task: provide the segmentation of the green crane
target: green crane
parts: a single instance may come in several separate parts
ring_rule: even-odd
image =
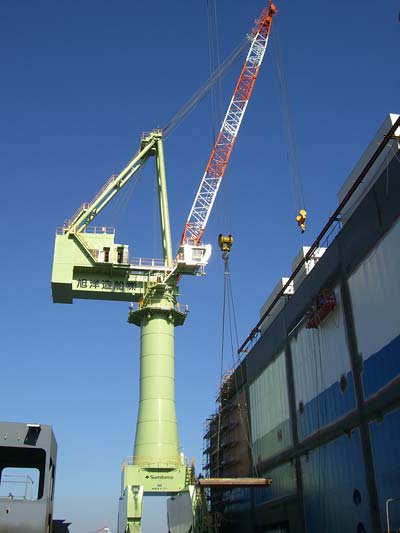
[[[154,130],[142,138],[138,153],[119,175],[111,177],[91,203],[83,204],[65,226],[57,230],[52,275],[52,293],[54,303],[72,303],[73,299],[93,299],[127,301],[131,303],[128,321],[141,328],[140,357],[140,399],[132,464],[124,463],[119,515],[120,531],[140,531],[143,493],[176,494],[188,489],[192,475],[192,468],[186,465],[180,453],[174,395],[174,327],[184,324],[186,316],[177,303],[178,281],[181,275],[201,275],[211,253],[211,245],[184,245],[175,260],[172,255],[169,215],[162,135],[161,130]],[[115,233],[113,228],[88,226],[118,192],[151,157],[155,157],[158,189],[163,258],[159,260],[130,259],[128,246],[115,243]]]
[[[180,452],[175,407],[174,382],[174,327],[183,325],[186,315],[177,302],[178,283],[182,275],[202,275],[211,253],[211,244],[203,244],[201,240],[246,109],[266,49],[275,6],[270,2],[268,8],[264,9],[253,30],[248,53],[237,84],[184,229],[178,253],[175,259],[172,252],[162,132],[159,128],[142,136],[140,147],[136,155],[118,175],[113,175],[90,203],[84,203],[56,234],[52,279],[52,293],[54,303],[72,303],[74,299],[114,300],[131,302],[128,322],[140,327],[140,397],[133,458],[132,462],[123,464],[121,496],[119,502],[118,533],[141,532],[141,523],[143,495],[147,493],[169,495],[186,493],[190,499],[193,515],[197,505],[193,466],[186,465]],[[146,162],[151,156],[156,159],[162,250],[162,260],[131,259],[127,245],[115,243],[115,232],[113,228],[89,225]]]

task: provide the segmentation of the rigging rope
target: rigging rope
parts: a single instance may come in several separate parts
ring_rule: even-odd
[[[221,349],[220,372],[220,382],[219,403],[218,418],[217,441],[217,476],[220,476],[220,439],[221,425],[222,403],[223,372],[224,364],[225,338],[225,321],[226,311],[227,293],[226,288],[227,270],[227,262],[225,262],[224,281],[223,307],[222,310],[222,320],[221,343]]]
[[[214,2],[213,15],[214,19],[209,21],[209,43],[211,48],[210,55],[210,69],[215,68],[209,77],[192,96],[175,114],[167,123],[163,129],[164,140],[177,128],[196,106],[214,87],[217,82],[220,82],[229,69],[240,57],[248,45],[248,37],[244,38],[226,59],[221,64],[220,59],[220,51],[218,43],[216,45],[216,59],[212,59],[215,39],[212,38],[212,32],[217,30],[217,21],[216,0],[211,0]],[[114,205],[113,213],[115,222],[114,225],[120,220],[129,200],[142,172],[141,168],[134,178],[123,191],[124,194],[119,194]],[[223,107],[221,102],[218,109],[216,97],[214,95],[213,112],[213,116],[214,138],[216,135],[216,125],[219,119],[219,110]],[[222,99],[222,90],[220,85],[219,92],[219,98]],[[208,18],[211,19],[211,12]]]
[[[166,124],[163,129],[164,138],[167,138],[180,124],[194,108],[206,95],[218,80],[222,78],[233,64],[237,60],[248,45],[248,38],[246,37],[233,51],[225,60],[210,76],[206,81]]]
[[[110,213],[111,226],[118,227],[122,219],[122,216],[124,213],[135,188],[139,181],[142,176],[143,170],[142,166],[131,179],[125,187],[121,190],[119,192],[114,199]]]
[[[229,252],[223,252],[222,257],[224,261],[224,289],[223,302],[222,325],[221,359],[220,374],[220,401],[218,417],[218,427],[217,444],[218,448],[217,457],[217,471],[219,476],[220,458],[220,433],[221,423],[222,401],[221,395],[223,383],[223,368],[225,341],[225,333],[226,329],[225,322],[228,321],[230,343],[235,389],[236,406],[238,410],[241,427],[249,450],[253,470],[256,476],[258,476],[256,461],[254,455],[253,446],[248,434],[249,428],[248,410],[245,399],[244,405],[241,405],[239,394],[239,387],[237,371],[240,367],[242,388],[245,382],[242,363],[239,353],[236,360],[234,355],[238,354],[239,341],[236,316],[230,272],[229,267]]]
[[[293,122],[293,115],[291,108],[288,90],[288,86],[286,74],[284,68],[283,59],[279,36],[278,24],[275,24],[275,30],[273,44],[273,52],[274,64],[276,69],[278,84],[283,123],[285,133],[287,142],[287,153],[290,173],[292,181],[292,188],[293,200],[296,216],[300,210],[305,210],[305,204],[302,181],[298,159],[296,137]]]
[[[214,56],[213,52],[214,48],[213,46],[214,40],[213,41],[212,22],[211,11],[210,7],[209,0],[205,3],[207,4],[207,10],[208,32],[208,42],[209,58],[209,62],[210,74],[215,70],[214,63]],[[216,133],[215,114],[215,89],[213,85],[210,92],[211,98],[212,129],[214,144],[215,142]]]
[[[208,30],[209,56],[210,75],[220,67],[221,59],[220,45],[218,35],[217,0],[206,0],[207,8]],[[221,78],[219,78],[217,83],[214,84],[211,89],[211,105],[212,125],[213,143],[214,145],[219,128],[219,123],[222,118],[222,91]]]

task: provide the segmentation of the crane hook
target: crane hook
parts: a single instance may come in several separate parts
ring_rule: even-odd
[[[218,238],[218,244],[222,252],[225,253],[225,252],[229,253],[231,249],[233,242],[233,236],[231,235],[226,235],[220,234]]]
[[[305,231],[305,224],[307,216],[307,214],[306,210],[300,208],[299,213],[296,217],[296,221],[301,231],[301,233],[304,233]]]
[[[220,234],[218,238],[218,244],[222,252],[222,258],[225,264],[225,268],[227,269],[227,264],[229,256],[229,253],[231,249],[233,242],[233,236],[231,235],[226,235]]]

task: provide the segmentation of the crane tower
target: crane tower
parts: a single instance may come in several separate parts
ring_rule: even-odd
[[[184,324],[186,312],[181,310],[177,300],[179,279],[184,275],[202,275],[211,254],[211,245],[202,243],[201,239],[224,173],[266,49],[273,15],[277,12],[272,1],[268,7],[264,9],[252,32],[249,50],[231,101],[184,229],[178,253],[174,259],[172,251],[162,131],[157,129],[142,136],[139,149],[134,157],[118,175],[113,175],[90,203],[84,203],[56,234],[52,279],[52,294],[54,303],[72,303],[74,299],[99,299],[131,302],[128,322],[140,327],[140,394],[133,459],[123,464],[121,496],[119,502],[118,531],[132,533],[141,531],[143,494],[173,495],[188,492],[195,512],[196,506],[192,467],[186,465],[180,453],[175,407],[174,380],[174,328]],[[107,227],[90,225],[98,215],[151,157],[155,158],[158,189],[162,251],[162,259],[143,260],[130,258],[128,245],[115,243],[115,229]]]

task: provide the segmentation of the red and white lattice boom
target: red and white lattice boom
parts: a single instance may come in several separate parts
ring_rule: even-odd
[[[277,11],[275,5],[270,0],[269,7],[264,9],[253,30],[251,38],[251,45],[245,61],[226,114],[214,146],[208,163],[188,217],[182,237],[181,244],[199,245],[200,241],[205,228],[227,165],[249,100],[266,50],[273,17]]]

